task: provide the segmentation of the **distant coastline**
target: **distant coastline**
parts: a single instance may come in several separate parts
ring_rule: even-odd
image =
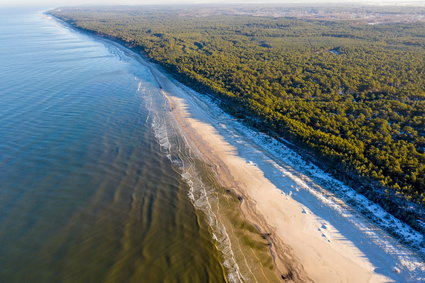
[[[50,16],[61,22],[61,23],[70,28],[77,30],[90,36],[94,36],[100,39],[107,39],[119,44],[133,51],[137,54],[143,56],[144,60],[160,65],[162,64],[146,56],[143,52],[140,47],[116,37],[106,34],[99,34],[98,32],[88,29],[83,28],[77,25],[71,20],[66,20],[54,14],[55,9],[50,11],[46,11],[45,14]],[[278,140],[283,144],[301,155],[306,162],[311,162],[319,166],[322,170],[327,171],[328,166],[320,159],[316,158],[315,155],[294,143],[280,137],[272,132],[268,132],[269,135]],[[353,199],[349,199],[349,202],[363,212],[363,213],[377,224],[386,229],[391,234],[397,237],[404,242],[406,240],[399,234],[399,228],[389,226],[382,222],[379,216],[373,215],[373,212],[366,212],[369,210],[362,208],[362,204]],[[408,213],[414,211],[415,215],[425,216],[425,209],[418,204],[405,201],[405,200],[393,193],[394,200],[397,204],[399,198],[401,205],[399,209]],[[334,179],[337,172],[340,180],[352,187],[361,186],[361,182],[359,183],[347,181],[348,176],[339,171],[333,172],[330,169],[329,173],[333,175]],[[220,104],[225,105],[214,96],[203,93]],[[251,121],[247,120],[243,121],[248,127],[253,127]],[[179,77],[168,69],[166,71],[175,77],[179,82]],[[425,218],[424,219],[422,229],[418,230],[423,234],[425,227]],[[419,249],[425,250],[424,242],[420,248],[419,245],[414,245]],[[383,193],[383,190],[379,189],[379,194]],[[364,177],[356,176],[360,179],[364,179]],[[338,194],[340,190],[333,191]],[[340,197],[344,197],[344,195],[339,195]],[[355,177],[351,175],[351,179]],[[332,191],[332,187],[328,188]],[[382,206],[378,201],[377,203]]]

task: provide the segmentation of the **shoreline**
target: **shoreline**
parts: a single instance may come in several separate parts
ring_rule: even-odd
[[[189,146],[198,156],[202,160],[213,169],[216,180],[230,193],[237,197],[240,203],[239,206],[244,217],[248,222],[254,225],[257,229],[270,244],[270,255],[273,259],[277,270],[277,276],[286,281],[303,282],[311,282],[303,269],[302,265],[290,247],[284,244],[280,237],[275,236],[275,229],[269,225],[262,215],[256,211],[255,205],[256,201],[245,191],[241,185],[239,178],[235,178],[233,171],[234,168],[230,168],[221,154],[216,154],[217,150],[217,146],[226,151],[232,152],[231,146],[221,141],[219,136],[215,135],[209,125],[200,123],[191,119],[186,111],[186,105],[183,100],[168,93],[163,90],[169,88],[164,86],[161,91],[168,103],[170,113],[177,123],[180,132],[184,137]],[[161,85],[167,84],[165,76],[160,82]],[[238,163],[243,166],[244,162],[240,164],[240,160],[236,158],[232,161]],[[155,75],[157,79],[162,74],[156,73]],[[236,156],[226,156],[231,158]],[[158,70],[152,70],[154,73]]]
[[[300,258],[294,262],[302,263],[302,267],[298,267],[300,281],[306,281],[310,276],[313,281],[336,281],[359,282],[359,277],[349,278],[354,274],[361,277],[361,281],[383,282],[392,279],[374,271],[377,267],[371,263],[365,254],[327,220],[317,216],[310,208],[303,205],[291,197],[305,188],[297,188],[285,189],[275,184],[268,175],[258,160],[248,160],[241,155],[237,146],[221,135],[216,127],[212,126],[211,121],[212,117],[203,117],[209,113],[202,113],[202,103],[208,107],[208,102],[195,100],[188,91],[160,68],[151,62],[146,62],[144,58],[139,57],[148,65],[160,84],[165,96],[172,102],[171,113],[175,118],[189,142],[196,146],[205,161],[214,167],[217,175],[225,187],[234,188],[244,199],[241,206],[242,211],[248,220],[258,225],[262,231],[268,233],[272,231],[270,237],[277,251],[277,258],[282,254]],[[396,273],[394,268],[401,269],[395,263],[394,266],[388,266],[387,275],[394,275],[394,278],[407,278],[407,271]],[[285,273],[285,259],[277,259],[276,265]],[[419,273],[425,271],[424,267],[419,266]],[[121,42],[115,43],[127,49]],[[91,36],[96,34],[85,31]],[[101,39],[116,42],[112,39]],[[404,277],[397,277],[400,273]],[[71,28],[76,28],[68,23]]]

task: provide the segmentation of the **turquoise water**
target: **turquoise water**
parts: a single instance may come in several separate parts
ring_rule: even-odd
[[[161,146],[161,125],[163,121],[159,90],[149,70],[125,54],[120,48],[69,29],[35,10],[2,9],[0,13],[0,282],[221,282],[226,280],[222,261],[207,226],[188,198],[188,188]]]

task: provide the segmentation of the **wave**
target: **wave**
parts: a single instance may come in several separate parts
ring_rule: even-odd
[[[199,169],[200,161],[194,155],[182,136],[180,136],[176,125],[169,114],[169,107],[168,103],[161,93],[159,89],[150,89],[146,87],[142,87],[143,83],[139,81],[138,87],[138,91],[143,99],[145,106],[149,113],[148,116],[151,121],[152,130],[161,150],[173,165],[189,188],[187,194],[194,207],[203,214],[210,230],[217,249],[220,253],[222,257],[222,263],[226,270],[228,281],[233,283],[246,281],[240,270],[235,258],[230,239],[225,226],[220,221],[214,208],[218,201],[215,188],[206,184],[203,180]]]

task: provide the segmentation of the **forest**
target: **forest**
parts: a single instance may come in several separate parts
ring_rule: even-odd
[[[215,97],[225,110],[259,130],[284,139],[296,145],[296,149],[305,156],[314,158],[321,167],[357,190],[421,232],[425,229],[417,220],[422,220],[425,201],[425,23],[420,21],[396,22],[369,22],[366,17],[353,20],[342,18],[333,21],[330,15],[325,19],[297,16],[264,16],[211,8],[208,13],[197,8],[120,7],[116,8],[71,8],[51,10],[51,14],[79,28],[118,40],[163,66],[179,80],[200,92]],[[424,10],[415,10],[416,15],[425,15]],[[388,15],[404,12],[391,10]]]

